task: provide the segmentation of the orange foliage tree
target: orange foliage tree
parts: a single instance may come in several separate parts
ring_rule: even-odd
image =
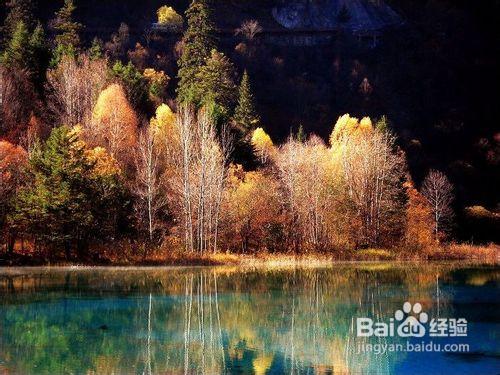
[[[275,245],[275,241],[272,237],[280,226],[281,208],[278,193],[278,184],[276,179],[259,171],[245,172],[240,165],[232,165],[229,172],[227,188],[223,205],[223,211],[224,244],[228,249],[246,252],[267,247],[268,250]]]
[[[421,251],[430,247],[433,243],[433,233],[434,223],[433,219],[432,208],[427,200],[414,186],[412,181],[409,181],[404,184],[408,200],[406,210],[405,245],[411,250],[416,250]]]
[[[23,177],[23,169],[27,161],[27,153],[22,147],[14,145],[7,141],[0,141],[0,238],[2,242],[7,238],[7,248],[9,252],[13,251],[15,236],[13,230],[6,227],[6,218],[13,208],[12,200],[15,196],[18,189],[21,185]]]

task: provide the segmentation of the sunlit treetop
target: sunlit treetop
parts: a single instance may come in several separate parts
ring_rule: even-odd
[[[183,23],[183,19],[181,15],[179,15],[171,6],[164,5],[157,10],[158,22],[160,25],[165,26],[178,27],[182,27]]]
[[[99,121],[105,125],[112,121],[117,121],[119,116],[119,121],[128,125],[131,124],[134,129],[137,126],[138,122],[137,116],[128,101],[124,90],[122,86],[118,84],[112,84],[101,92],[95,105],[93,115],[94,119]]]
[[[265,132],[263,128],[259,127],[259,128],[255,129],[252,135],[252,143],[255,147],[260,148],[268,148],[273,146],[274,145],[272,140],[269,135]]]
[[[161,131],[169,129],[174,125],[176,119],[175,114],[168,105],[164,103],[158,106],[156,110],[155,117],[152,118],[150,122],[152,128],[156,129]]]
[[[373,131],[373,127],[371,119],[367,117],[362,118],[360,122],[358,118],[352,117],[348,114],[339,117],[335,125],[330,137],[330,144],[332,145],[341,140],[347,137],[349,137],[367,134]]]
[[[251,141],[256,153],[259,157],[262,163],[266,163],[269,158],[272,154],[274,150],[274,145],[272,140],[268,134],[264,130],[260,127],[256,128],[252,134]]]

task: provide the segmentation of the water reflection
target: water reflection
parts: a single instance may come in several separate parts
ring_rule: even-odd
[[[431,265],[352,264],[321,269],[257,270],[220,267],[214,268],[116,269],[8,269],[0,272],[0,373],[76,373],[99,374],[134,373],[143,374],[244,373],[337,374],[441,372],[499,373],[498,345],[499,271],[496,267],[459,266],[454,264]],[[387,321],[406,300],[420,303],[431,316],[464,317],[470,322],[468,340],[472,354],[462,355],[399,353],[357,353],[361,343],[398,343],[398,338],[357,338],[355,334],[355,317],[366,317]]]

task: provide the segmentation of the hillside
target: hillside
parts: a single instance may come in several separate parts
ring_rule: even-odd
[[[237,66],[240,75],[245,68],[249,71],[263,125],[274,140],[280,142],[302,125],[307,133],[313,132],[327,139],[337,118],[344,113],[375,118],[387,115],[400,145],[407,153],[411,174],[418,185],[430,167],[446,171],[456,187],[456,209],[460,214],[465,206],[481,205],[491,211],[498,211],[498,187],[500,183],[500,137],[496,121],[500,114],[497,102],[498,60],[498,23],[493,19],[499,10],[498,2],[471,3],[467,1],[430,0],[417,4],[407,0],[391,0],[384,3],[361,0],[345,1],[349,17],[339,28],[339,13],[344,2],[336,0],[306,1],[211,1],[215,20],[220,31],[218,44]],[[163,70],[175,79],[177,72],[175,43],[181,36],[158,33],[146,41],[146,32],[155,20],[155,11],[165,1],[77,0],[76,18],[85,26],[83,36],[87,45],[96,36],[107,42],[123,21],[130,27],[130,36],[125,49],[132,50],[138,41],[149,50],[147,64]],[[243,20],[257,19],[264,30],[250,43],[233,33]],[[39,0],[37,15],[46,24],[63,2],[50,0]],[[353,33],[360,30],[379,30],[376,40]],[[181,13],[186,9],[188,1],[174,0],[168,3]],[[323,29],[339,29],[338,33],[325,37]],[[168,89],[173,99],[176,82],[173,78]],[[458,231],[468,239],[470,232]],[[128,58],[125,53],[122,58],[125,62]]]

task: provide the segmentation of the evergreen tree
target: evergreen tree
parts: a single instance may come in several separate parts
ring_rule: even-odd
[[[257,113],[255,108],[254,99],[251,88],[249,77],[247,72],[245,69],[239,88],[239,92],[238,103],[235,111],[234,120],[236,124],[243,132],[248,133],[254,129],[259,125],[260,121],[259,115]]]
[[[41,89],[43,85],[45,78],[45,73],[48,66],[49,58],[50,53],[49,52],[46,41],[45,32],[41,23],[38,23],[30,37],[29,44],[29,62],[28,60],[29,69],[32,75],[34,83]]]
[[[18,68],[23,69],[27,67],[30,60],[30,37],[29,32],[24,22],[20,21],[17,25],[3,54],[2,55],[1,61],[4,66],[12,68]]]
[[[213,103],[217,107],[213,109],[222,116],[227,117],[233,108],[235,101],[237,88],[234,81],[235,75],[235,70],[233,64],[224,54],[212,49],[210,58],[207,60],[206,65],[202,66],[196,76],[198,83],[198,88],[202,104],[208,104]]]
[[[130,61],[125,66],[121,61],[117,60],[111,70],[111,75],[119,80],[126,91],[128,100],[136,108],[144,106],[148,98],[148,83],[144,77]]]
[[[84,142],[80,140],[78,130],[64,126],[54,129],[43,146],[36,145],[29,161],[29,171],[32,183],[19,192],[16,204],[16,211],[13,217],[14,222],[42,243],[54,246],[63,246],[68,258],[72,247],[76,243],[80,256],[90,239],[97,239],[103,236],[103,228],[110,228],[108,221],[114,221],[116,208],[123,196],[117,172],[109,168],[103,168],[107,172],[101,173],[97,168],[98,162],[91,158]]]
[[[7,14],[3,28],[4,36],[7,40],[12,37],[17,27],[19,22],[23,22],[27,29],[32,29],[35,25],[34,8],[35,8],[32,0],[7,0],[6,5],[7,10]]]
[[[80,43],[79,31],[83,28],[81,24],[73,20],[73,13],[76,9],[73,0],[65,0],[63,7],[55,13],[55,18],[53,22],[53,26],[56,32],[56,38],[55,36],[56,46],[53,57],[51,61],[51,66],[56,66],[64,55],[75,56]]]
[[[103,57],[103,44],[101,40],[99,38],[95,37],[92,41],[91,47],[90,47],[88,52],[91,60],[97,60]]]
[[[22,20],[17,26],[5,50],[1,56],[0,60],[4,66],[10,69],[18,69],[25,70],[30,76],[32,82],[40,89],[42,88],[48,61],[48,50],[46,46],[45,35],[43,28],[39,22],[31,34]]]
[[[188,26],[183,38],[183,51],[179,61],[179,71],[178,75],[179,81],[179,85],[177,89],[178,98],[180,102],[187,102],[199,104],[200,98],[197,88],[197,75],[202,67],[210,56],[211,50],[216,47],[214,34],[215,30],[215,26],[210,17],[210,11],[205,0],[193,0],[186,12],[187,22]]]
[[[299,127],[297,135],[297,141],[303,143],[306,141],[306,137],[302,123]]]
[[[390,131],[389,126],[389,122],[386,116],[384,115],[376,122],[375,126],[376,130],[383,133],[388,132]]]

